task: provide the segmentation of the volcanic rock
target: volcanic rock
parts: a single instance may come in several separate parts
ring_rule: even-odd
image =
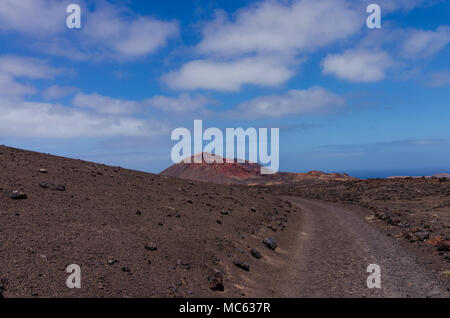
[[[27,199],[27,194],[21,191],[15,190],[14,190],[9,193],[8,194],[9,197],[14,200],[20,200]]]
[[[242,261],[242,260],[236,258],[232,260],[233,264],[239,268],[240,268],[246,271],[250,271],[249,270],[250,267],[248,263]]]
[[[270,238],[268,237],[264,239],[263,242],[269,249],[274,250],[276,249],[277,245],[277,243],[275,239],[274,238]]]
[[[223,276],[221,272],[217,270],[215,270],[213,274],[208,277],[209,282],[209,286],[211,290],[216,291],[224,291],[224,287]]]
[[[158,248],[156,243],[154,242],[150,242],[145,245],[145,249],[146,249],[150,251],[156,251]]]
[[[262,257],[261,253],[260,252],[260,251],[255,248],[252,248],[251,251],[251,255],[256,258],[259,259],[263,258]]]
[[[44,182],[39,183],[39,185],[41,188],[50,190],[55,191],[64,191],[66,190],[65,185],[61,184],[57,184]]]

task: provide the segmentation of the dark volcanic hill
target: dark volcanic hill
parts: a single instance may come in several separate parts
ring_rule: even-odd
[[[202,163],[194,163],[194,158],[203,154],[197,154],[191,157],[191,163],[181,162],[173,165],[160,173],[161,175],[212,183],[221,184],[236,184],[259,185],[267,185],[293,183],[308,180],[338,180],[343,181],[356,180],[356,178],[351,177],[346,174],[336,173],[327,173],[319,171],[311,171],[307,173],[295,173],[279,172],[272,174],[263,175],[260,172],[262,166],[257,163],[252,163],[248,161],[244,163],[226,163],[224,159],[219,156],[212,156],[221,159],[222,163],[212,162],[214,163],[208,163],[202,160]]]
[[[294,224],[297,208],[262,190],[235,185],[231,186],[209,184],[178,179],[98,164],[0,146],[0,297],[131,297],[234,297],[258,295],[274,296],[268,286],[260,286],[261,277],[276,275],[279,270],[271,262],[280,263],[283,254],[266,248],[262,241],[267,235],[276,238],[281,246],[289,233],[287,222]],[[66,267],[75,263],[82,268],[82,289],[68,289]],[[212,291],[210,283],[219,281],[222,275],[224,291]],[[254,247],[272,262],[260,260],[252,256],[250,252]],[[249,266],[251,271],[246,271],[233,264],[234,258]]]

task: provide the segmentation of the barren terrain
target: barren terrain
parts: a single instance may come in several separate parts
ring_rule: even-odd
[[[15,149],[1,146],[0,152],[0,296],[5,297],[449,297],[448,259],[449,225],[449,181],[445,179],[406,179],[343,181],[307,180],[293,184],[273,186],[221,185],[185,180]],[[380,264],[382,272],[382,289],[368,289],[366,268],[370,263]],[[69,289],[66,285],[68,264],[78,264],[82,271],[82,289]]]

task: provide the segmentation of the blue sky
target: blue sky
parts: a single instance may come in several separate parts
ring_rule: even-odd
[[[450,172],[450,44],[450,2],[413,0],[377,1],[320,0],[278,1],[175,0],[161,1],[99,1],[1,0],[0,8],[0,144],[153,172],[159,172],[171,164],[170,152],[174,143],[170,139],[171,131],[178,126],[193,129],[193,119],[202,119],[205,127],[280,127],[280,170],[301,172],[313,169],[344,172],[361,177]],[[82,29],[75,30],[66,28],[66,6],[72,2],[82,6]],[[382,11],[382,29],[369,29],[366,25],[368,3],[378,3]]]

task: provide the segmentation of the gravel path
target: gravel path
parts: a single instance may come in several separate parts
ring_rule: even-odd
[[[353,207],[311,200],[289,197],[290,201],[302,209],[301,228],[293,245],[297,247],[291,254],[288,267],[279,280],[275,291],[276,295],[282,297],[449,297],[449,291],[445,281],[439,278],[440,273],[433,270],[433,258],[423,257],[406,243],[389,236],[376,224],[371,224],[371,220],[364,212]],[[367,277],[371,274],[366,272],[368,264],[378,264],[381,269],[381,289],[368,289],[367,284]]]

